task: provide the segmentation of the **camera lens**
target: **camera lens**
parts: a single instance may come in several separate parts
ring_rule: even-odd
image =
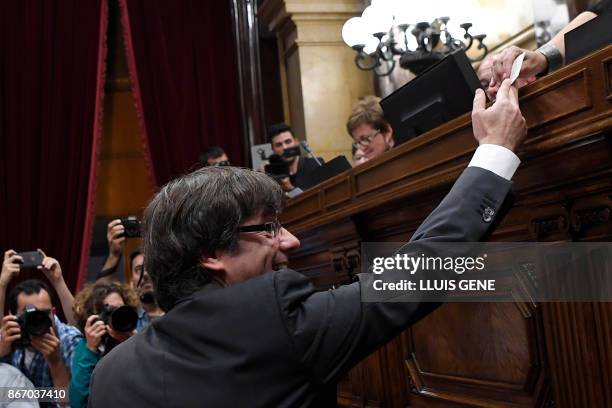
[[[111,329],[121,332],[130,332],[135,329],[137,324],[138,316],[134,309],[128,306],[121,306],[113,311],[111,315],[110,322]]]
[[[48,332],[52,324],[51,320],[48,315],[48,314],[42,311],[36,310],[27,312],[24,318],[26,330],[32,335],[37,336],[43,335]]]

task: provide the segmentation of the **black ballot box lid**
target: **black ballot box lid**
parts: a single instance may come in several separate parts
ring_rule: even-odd
[[[348,161],[345,156],[338,156],[304,175],[303,181],[301,187],[302,190],[306,190],[315,186],[326,180],[352,168],[351,164]]]
[[[458,50],[448,55],[419,75],[382,100],[381,105],[386,119],[392,126],[396,144],[400,144],[412,138],[437,127],[471,110],[476,89],[482,86],[468,58],[463,50]]]
[[[568,64],[582,58],[591,53],[601,49],[612,43],[612,11],[608,10],[593,19],[574,29],[566,33],[564,37],[565,43],[565,63]]]

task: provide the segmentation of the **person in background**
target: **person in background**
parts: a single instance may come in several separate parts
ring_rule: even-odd
[[[368,161],[380,155],[394,147],[395,143],[393,136],[393,129],[384,117],[382,109],[380,105],[380,98],[372,96],[368,96],[356,104],[351,113],[346,124],[348,133],[363,152],[362,162]]]
[[[352,157],[353,165],[354,167],[361,164],[365,163],[366,161],[363,149],[359,144],[353,142],[352,147]]]
[[[68,324],[74,325],[75,321],[72,312],[72,307],[74,300],[73,296],[65,282],[60,264],[55,258],[49,257],[40,249],[37,250],[43,257],[42,264],[37,267],[46,277],[52,285],[56,292],[60,301],[64,315]],[[11,280],[19,275],[20,271],[20,264],[24,261],[15,251],[10,249],[5,252],[0,277],[0,316],[4,316],[4,307],[6,290]]]
[[[74,306],[74,313],[77,320],[77,324],[86,337],[77,344],[74,354],[72,364],[72,376],[69,388],[69,398],[71,408],[85,408],[88,402],[90,379],[95,367],[102,356],[110,351],[109,346],[119,344],[133,335],[136,331],[126,332],[114,331],[109,325],[100,320],[98,315],[108,306],[116,308],[127,305],[131,307],[136,311],[139,305],[137,293],[130,286],[116,282],[98,282],[85,288],[77,294]],[[106,345],[105,349],[101,351],[101,345]]]
[[[289,179],[284,179],[280,180],[280,184],[284,191],[290,191],[296,188],[303,188],[308,174],[319,167],[315,159],[298,155],[298,156],[283,158],[289,165]],[[286,123],[278,123],[271,126],[268,130],[268,140],[272,148],[274,154],[282,157],[286,149],[295,147],[299,147],[299,142],[292,132],[291,128]],[[318,158],[320,163],[324,163],[323,158]]]
[[[41,280],[26,280],[16,285],[11,291],[8,298],[9,315],[3,317],[0,344],[0,358],[17,368],[32,382],[35,387],[44,387],[67,388],[70,382],[72,357],[76,346],[83,336],[76,327],[62,323],[56,315],[54,306],[52,305],[49,287]],[[51,326],[48,332],[40,336],[30,335],[31,345],[15,347],[14,343],[23,337],[22,329],[17,320],[17,316],[23,314],[27,306],[32,306],[48,315],[50,320]]]
[[[138,306],[137,310],[139,317],[137,328],[138,333],[142,330],[154,319],[164,314],[157,304],[154,289],[149,275],[144,269],[144,257],[141,251],[137,249],[130,254],[130,283],[137,292],[140,297],[141,304]],[[107,230],[107,237],[109,249],[109,255],[104,265],[103,269],[98,275],[97,281],[104,278],[106,281],[114,274],[121,259],[125,237],[123,237],[124,229],[120,219],[116,219],[111,221],[108,225]]]
[[[138,314],[138,320],[137,331],[140,332],[145,328],[154,320],[164,314],[163,310],[159,306],[156,298],[153,284],[150,276],[144,267],[144,256],[140,250],[135,250],[130,256],[131,275],[132,279],[131,282],[132,286],[138,293],[140,300],[140,305],[137,310]]]
[[[226,153],[221,147],[217,146],[209,146],[200,157],[200,164],[203,166],[229,166],[230,162]]]

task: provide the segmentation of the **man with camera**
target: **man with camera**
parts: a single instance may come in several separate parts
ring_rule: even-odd
[[[9,314],[3,317],[0,344],[0,358],[19,369],[29,378],[36,387],[69,387],[73,350],[82,337],[78,329],[72,326],[62,323],[56,315],[51,301],[50,290],[43,281],[31,279],[18,283],[11,291],[8,298]],[[0,291],[5,291],[10,280],[19,273],[19,263],[24,260],[15,251],[9,250],[5,254],[2,272],[0,276]],[[63,279],[60,265],[55,259],[44,256],[40,268],[56,288],[60,287],[58,295],[62,297],[60,283]],[[69,307],[62,303],[65,314],[72,316],[72,303]]]
[[[164,313],[157,303],[155,295],[154,288],[150,275],[145,269],[144,262],[144,256],[140,250],[135,250],[130,256],[130,261],[132,281],[131,282],[132,286],[138,293],[141,303],[138,309],[138,318],[137,331],[139,332],[149,325],[151,321],[163,315]]]
[[[288,192],[296,188],[303,188],[307,174],[311,172],[320,166],[315,159],[301,156],[300,153],[300,144],[293,134],[291,129],[286,123],[278,123],[271,126],[268,131],[268,140],[275,156],[270,159],[271,163],[275,159],[280,162],[284,162],[286,171],[288,177],[282,178],[278,181],[284,191]],[[323,164],[323,158],[318,158],[319,162]]]
[[[144,268],[144,257],[140,250],[135,250],[130,255],[131,285],[139,294],[141,305],[138,309],[138,322],[137,331],[141,331],[154,319],[164,314],[157,304],[153,287],[150,276]],[[110,276],[114,274],[121,259],[123,248],[123,244],[126,238],[136,238],[141,236],[140,229],[140,221],[135,217],[128,217],[124,219],[117,219],[113,220],[108,224],[107,231],[107,237],[109,249],[109,255],[98,277],[98,279]]]

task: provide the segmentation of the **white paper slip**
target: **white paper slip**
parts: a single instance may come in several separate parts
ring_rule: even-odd
[[[512,65],[511,73],[510,77],[511,83],[511,86],[516,80],[519,76],[524,59],[525,55],[525,52],[523,52],[515,59]]]

